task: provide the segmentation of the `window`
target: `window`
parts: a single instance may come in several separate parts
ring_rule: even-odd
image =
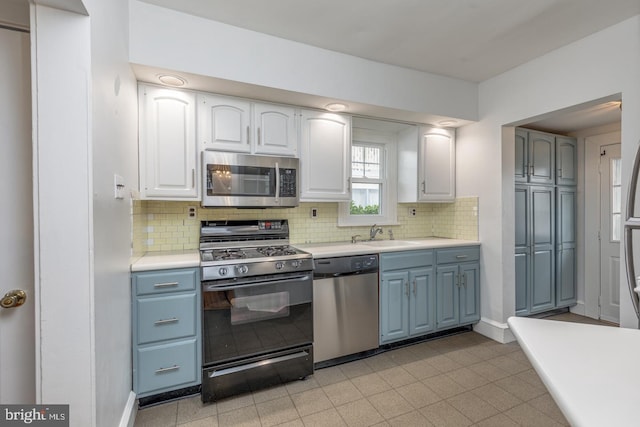
[[[610,208],[611,222],[610,220],[611,228],[611,240],[615,242],[619,242],[621,237],[620,235],[621,229],[621,158],[613,158],[610,165],[611,175],[611,203]]]
[[[342,203],[339,212],[338,225],[342,226],[384,224],[395,224],[397,199],[396,192],[396,169],[395,164],[396,154],[395,139],[390,135],[384,132],[359,129],[354,129],[351,156],[351,203]]]

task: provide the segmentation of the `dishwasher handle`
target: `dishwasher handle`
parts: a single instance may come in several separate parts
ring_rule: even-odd
[[[377,274],[378,272],[377,268],[372,269],[361,270],[346,272],[324,272],[322,273],[314,272],[313,276],[314,280],[332,278],[345,277],[358,275],[369,274]]]

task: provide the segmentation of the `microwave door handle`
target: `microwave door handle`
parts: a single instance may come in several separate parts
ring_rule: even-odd
[[[276,183],[275,202],[277,203],[279,202],[280,190],[280,179],[279,166],[278,162],[275,163],[276,177]]]

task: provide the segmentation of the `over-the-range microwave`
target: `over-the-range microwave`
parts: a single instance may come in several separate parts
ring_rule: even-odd
[[[204,151],[202,155],[203,187],[202,207],[253,207],[257,208],[274,207],[294,207],[299,205],[299,160],[295,158],[245,154],[213,151]]]

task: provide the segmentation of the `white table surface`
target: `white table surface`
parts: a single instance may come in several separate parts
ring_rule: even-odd
[[[640,370],[637,365],[640,360],[640,330],[539,319],[510,317],[508,323],[523,350],[570,424],[576,427],[593,427],[640,426]]]

